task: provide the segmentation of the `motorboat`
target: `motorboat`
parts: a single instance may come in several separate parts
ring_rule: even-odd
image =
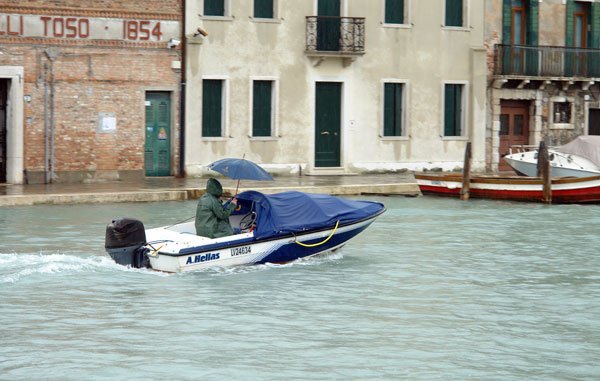
[[[588,136],[580,136],[565,145],[554,147],[549,147],[548,151],[552,177],[584,177],[600,175],[600,136]],[[537,175],[538,150],[530,146],[517,146],[511,148],[511,153],[503,157],[507,164],[512,167],[518,175],[536,177]]]
[[[536,202],[544,202],[544,180],[539,177],[513,176],[479,175],[471,175],[469,183],[469,194],[471,198],[476,198]],[[600,203],[600,175],[590,177],[574,177],[552,178],[550,186],[552,203]],[[442,196],[459,197],[463,184],[463,175],[456,173],[415,173],[415,178],[422,194]]]
[[[172,273],[192,271],[215,266],[230,266],[265,263],[283,263],[339,249],[351,239],[372,224],[386,209],[382,203],[372,201],[354,200],[328,195],[307,193],[295,191],[283,192],[270,195],[255,191],[246,191],[236,195],[238,206],[229,219],[236,234],[227,237],[209,238],[196,235],[194,221],[186,222],[168,226],[146,229],[141,221],[131,218],[117,218],[106,226],[105,250],[117,263],[135,268],[147,268]]]

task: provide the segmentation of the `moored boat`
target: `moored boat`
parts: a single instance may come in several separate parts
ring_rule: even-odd
[[[543,179],[538,177],[479,175],[471,175],[469,190],[470,197],[477,198],[535,202],[543,202],[544,198],[543,190],[544,186]],[[552,178],[551,187],[552,203],[600,203],[600,176],[586,177]],[[431,174],[427,173],[416,173],[415,178],[422,193],[426,195],[433,195],[459,197],[463,182],[462,174],[448,173]]]
[[[580,136],[565,145],[548,148],[550,166],[551,166],[551,177],[587,177],[600,175],[600,136]],[[519,175],[537,177],[538,150],[525,146],[518,146],[511,148],[511,153],[502,157],[512,169]]]
[[[292,191],[269,195],[254,191],[248,191],[237,194],[238,206],[230,218],[231,225],[236,227],[237,234],[214,239],[197,236],[193,221],[159,228],[146,229],[140,220],[125,218],[115,219],[107,226],[105,247],[110,256],[118,263],[137,268],[148,268],[168,272],[192,271],[214,266],[230,266],[261,263],[283,263],[337,249],[369,226],[385,209],[383,204],[371,201],[351,200],[333,196]]]

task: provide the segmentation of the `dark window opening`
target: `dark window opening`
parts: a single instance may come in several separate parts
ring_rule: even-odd
[[[202,137],[222,137],[223,103],[223,80],[203,80],[203,97],[202,102],[203,106],[202,113]]]
[[[402,136],[403,93],[403,84],[399,83],[384,83],[384,136]]]
[[[462,116],[463,108],[462,101],[463,85],[457,84],[445,84],[445,99],[444,122],[444,136],[462,136]]]
[[[252,114],[253,112],[252,135],[256,137],[267,137],[272,135],[272,99],[273,81],[258,80],[253,82],[253,107]]]
[[[445,24],[446,26],[461,27],[463,26],[463,0],[446,0]]]
[[[385,23],[394,24],[404,24],[404,0],[385,0]]]
[[[554,102],[554,113],[553,117],[554,123],[571,123],[571,102]]]
[[[204,15],[207,16],[224,16],[225,14],[225,0],[204,0]]]
[[[254,0],[254,18],[273,18],[274,16],[273,0]]]

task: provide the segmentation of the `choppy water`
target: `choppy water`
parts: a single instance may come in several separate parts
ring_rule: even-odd
[[[549,206],[472,200],[465,202],[443,198],[376,198],[389,208],[370,228],[337,253],[285,265],[264,265],[172,275],[123,268],[113,263],[103,251],[105,224],[116,216],[139,217],[148,227],[172,223],[194,215],[195,203],[185,202],[0,208],[0,380],[356,380],[600,380],[600,266],[600,206]]]

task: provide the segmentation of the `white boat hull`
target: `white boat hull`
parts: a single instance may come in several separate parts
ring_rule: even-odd
[[[370,225],[374,220],[375,216],[366,220],[341,227],[328,229],[306,234],[259,241],[253,241],[253,232],[213,239],[197,236],[192,233],[193,223],[182,224],[174,227],[147,229],[146,234],[148,241],[150,267],[155,270],[173,273],[180,272],[196,271],[212,267],[224,267],[245,265],[268,262],[281,263],[291,260],[320,254],[334,250],[344,245],[347,241]],[[313,245],[326,240],[330,236],[328,241],[312,247],[305,247],[297,242]],[[197,252],[185,252],[194,248],[198,248]],[[202,250],[201,246],[217,248]]]
[[[551,150],[548,150],[549,154],[552,177],[587,177],[600,175],[600,168],[589,160],[583,157],[570,154],[565,154]],[[533,177],[537,176],[537,151],[527,151],[525,152],[519,152],[510,154],[503,157],[507,164],[511,166],[517,173],[521,175]]]

